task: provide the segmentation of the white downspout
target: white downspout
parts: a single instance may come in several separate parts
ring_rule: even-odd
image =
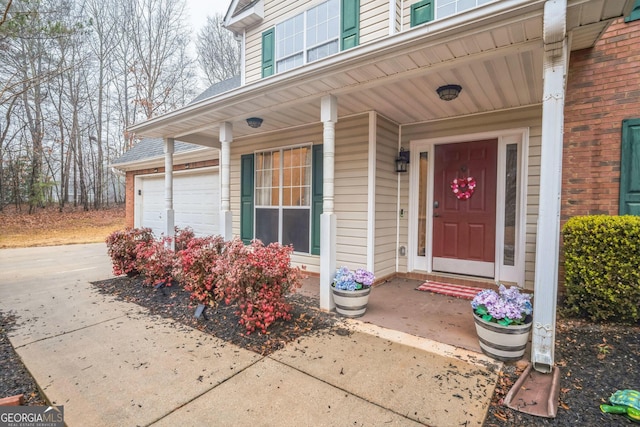
[[[566,0],[550,0],[545,3],[544,12],[544,83],[543,87],[540,192],[537,232],[532,344],[532,354],[531,359],[534,369],[543,373],[550,373],[554,366],[554,353],[558,280],[562,171],[564,104],[568,49],[566,34]]]

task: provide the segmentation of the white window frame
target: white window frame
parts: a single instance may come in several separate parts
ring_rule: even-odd
[[[444,18],[466,11],[470,10],[491,2],[495,0],[436,0],[435,3],[434,20]],[[461,9],[460,4],[464,4],[470,1],[475,4]],[[453,11],[448,11],[445,15],[443,11],[446,8],[453,8]]]
[[[324,58],[340,51],[340,30],[341,8],[339,0],[326,0],[282,22],[275,25],[275,74],[280,73]],[[308,16],[309,12],[320,7],[321,5],[330,3],[332,1],[337,2],[337,32],[335,36],[314,44],[310,46],[307,33],[309,28]],[[301,50],[295,50],[291,52],[283,53],[280,45],[281,39],[279,38],[283,33],[283,28],[287,22],[294,20],[300,17],[302,15],[302,33],[303,41]],[[325,45],[328,45],[335,42],[339,43],[337,51],[315,59],[313,61],[309,60],[309,53],[314,50]],[[295,59],[293,65],[286,65],[286,61],[295,58],[302,54],[302,64],[295,64]]]
[[[254,152],[254,158],[256,158],[254,170],[254,236],[257,236],[257,209],[278,209],[278,242],[282,244],[283,232],[283,211],[293,209],[307,209],[309,216],[309,234],[308,239],[309,245],[306,251],[299,250],[299,248],[294,249],[294,253],[311,254],[312,238],[312,192],[313,170],[313,145],[312,142],[270,149],[267,149]],[[308,165],[310,171],[309,182],[304,185],[308,188],[307,204],[299,206],[283,204],[284,194],[284,181],[283,177],[284,167],[284,152],[288,150],[298,149],[299,148],[308,148],[310,157]],[[263,189],[265,186],[259,187],[257,177],[258,172],[257,159],[258,154],[280,152],[280,158],[278,168],[278,205],[268,205],[258,204],[258,188]]]

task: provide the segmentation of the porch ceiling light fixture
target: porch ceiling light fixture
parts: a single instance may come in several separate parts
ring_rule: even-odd
[[[463,88],[460,85],[450,84],[439,87],[436,91],[440,99],[446,101],[450,101],[457,98]]]
[[[396,172],[400,173],[407,172],[407,166],[409,162],[410,155],[410,151],[406,151],[401,147],[397,157],[396,158],[395,162],[396,166]]]
[[[246,119],[248,126],[252,128],[258,128],[262,125],[263,121],[263,119],[258,117],[251,117]]]

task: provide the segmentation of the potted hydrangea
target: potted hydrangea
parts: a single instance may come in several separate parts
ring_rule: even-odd
[[[519,360],[524,354],[532,324],[532,311],[531,294],[521,292],[520,288],[513,286],[507,289],[504,285],[500,285],[498,291],[487,289],[480,291],[474,298],[471,304],[473,310],[476,329],[479,339],[480,347],[484,353],[499,360],[508,361]]]
[[[343,266],[338,269],[335,274],[331,286],[336,309],[338,313],[348,317],[360,317],[365,313],[371,289],[375,279],[374,274],[362,268],[352,271],[348,268]]]

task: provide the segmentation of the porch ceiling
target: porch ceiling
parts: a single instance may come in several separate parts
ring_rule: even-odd
[[[543,52],[543,17],[544,1],[505,0],[492,3],[468,13],[441,20],[392,36],[380,41],[363,45],[300,68],[276,75],[134,126],[130,129],[142,137],[170,137],[202,145],[218,147],[219,123],[231,121],[235,138],[318,122],[320,117],[320,97],[329,94],[336,95],[338,102],[338,112],[341,117],[374,110],[400,124],[428,121],[540,104],[542,100]],[[634,0],[569,0],[567,18],[573,50],[592,46],[611,20],[628,12]],[[459,84],[464,89],[456,100],[448,102],[439,99],[435,89],[444,84]],[[259,130],[247,127],[246,118],[257,115],[265,120]]]

